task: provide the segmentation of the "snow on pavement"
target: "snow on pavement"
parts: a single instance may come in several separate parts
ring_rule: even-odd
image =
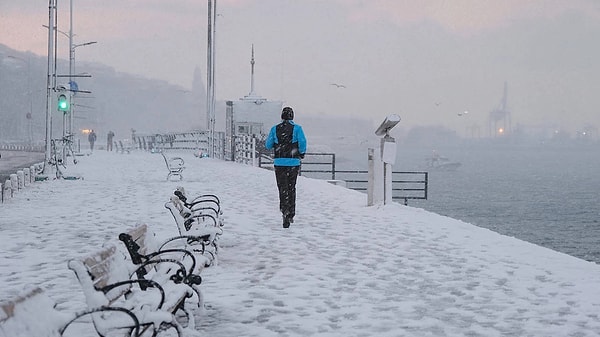
[[[108,241],[117,242],[118,233],[144,222],[161,237],[177,235],[175,224],[165,205],[176,186],[184,186],[190,196],[206,193],[219,195],[226,220],[218,265],[204,270],[202,274],[206,309],[197,314],[197,329],[204,335],[219,336],[600,336],[600,289],[600,269],[598,265],[420,209],[395,204],[367,207],[365,194],[301,176],[298,181],[297,217],[288,230],[281,227],[274,173],[270,171],[234,163],[180,154],[186,161],[183,181],[165,181],[167,171],[161,155],[139,152],[120,154],[98,151],[69,167],[69,172],[83,175],[84,180],[59,180],[35,183],[0,207],[0,299],[7,299],[20,293],[26,285],[37,284],[57,303],[60,310],[73,312],[85,306],[82,292],[73,272],[67,269],[67,261],[98,250]]]

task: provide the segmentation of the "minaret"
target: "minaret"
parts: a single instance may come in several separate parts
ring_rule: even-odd
[[[255,63],[254,56],[254,45],[252,44],[251,56],[251,60],[250,65],[251,63],[251,87],[250,91],[249,96],[255,96],[254,87],[254,67]]]
[[[240,99],[241,100],[251,101],[258,105],[263,103],[267,101],[267,99],[262,97],[261,96],[256,94],[254,84],[254,68],[255,64],[254,51],[254,46],[252,43],[251,56],[251,62],[250,60],[251,68],[251,86],[249,94]]]

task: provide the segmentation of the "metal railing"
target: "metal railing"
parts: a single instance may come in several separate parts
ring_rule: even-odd
[[[185,151],[192,151],[196,155],[201,155],[210,153],[209,148],[208,131],[197,131],[148,134],[138,134],[132,137],[132,140],[134,149],[140,149],[153,152],[157,152],[174,150]],[[215,158],[223,159],[225,151],[225,134],[222,132],[215,132],[213,145],[214,147]]]
[[[335,159],[335,153],[306,153],[305,158],[302,162],[300,174],[313,178],[322,179],[340,180],[345,182],[347,188],[359,191],[367,191],[368,185],[368,171],[364,170],[336,170]],[[403,200],[405,205],[408,205],[408,200],[415,199],[427,200],[428,194],[428,172],[392,171],[392,200]],[[274,159],[262,153],[258,158],[258,166],[264,168],[272,169]]]

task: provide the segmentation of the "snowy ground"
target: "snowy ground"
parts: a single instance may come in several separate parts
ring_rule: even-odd
[[[21,293],[26,285],[37,284],[58,304],[58,309],[73,312],[84,307],[84,299],[74,274],[67,267],[67,261],[98,250],[107,240],[116,241],[118,234],[140,223],[146,223],[161,236],[174,236],[177,232],[173,219],[164,206],[177,185],[184,186],[189,194],[214,193],[220,196],[226,220],[219,265],[203,270],[203,287],[207,309],[197,315],[197,327],[203,336],[600,336],[600,266],[452,219],[398,204],[366,207],[366,195],[317,180],[300,178],[298,182],[298,203],[296,221],[289,229],[283,229],[278,211],[277,192],[273,172],[229,162],[187,156],[183,182],[167,182],[164,160],[160,155],[144,153],[120,154],[97,151],[90,156],[81,157],[79,164],[68,170],[83,175],[84,180],[35,183],[0,207],[0,301]]]

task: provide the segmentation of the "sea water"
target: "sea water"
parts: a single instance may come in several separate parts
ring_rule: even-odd
[[[600,145],[588,146],[560,146],[540,144],[527,146],[470,144],[441,147],[423,147],[398,144],[398,151],[394,171],[429,171],[428,200],[409,200],[409,206],[417,207],[457,219],[507,235],[593,262],[600,263]],[[426,158],[432,155],[434,150],[440,155],[462,164],[456,171],[439,171],[424,168]],[[365,170],[367,157],[341,150],[339,169],[361,168]]]

